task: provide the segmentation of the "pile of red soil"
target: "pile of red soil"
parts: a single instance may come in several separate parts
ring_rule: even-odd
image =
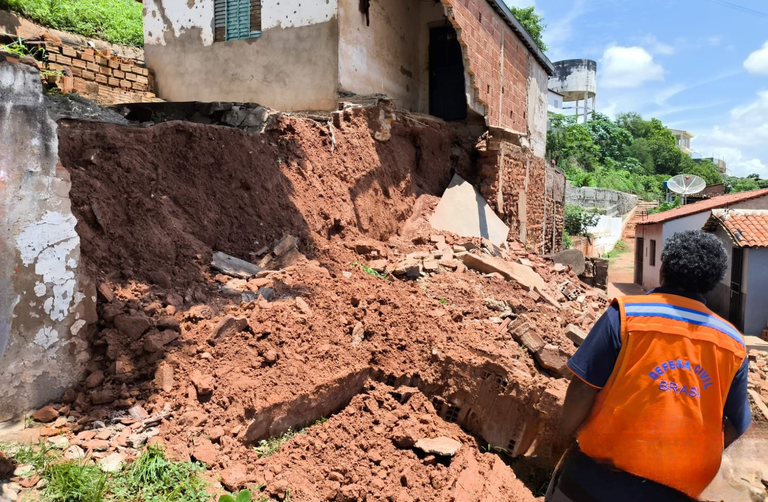
[[[266,481],[269,492],[282,496],[289,487],[292,500],[531,500],[530,494],[496,455],[481,452],[477,443],[451,420],[477,435],[485,418],[479,410],[451,411],[457,396],[483,396],[473,407],[503,402],[522,434],[520,453],[552,463],[551,442],[567,382],[545,371],[500,325],[499,311],[489,307],[504,301],[548,342],[571,354],[576,348],[563,332],[569,322],[586,328],[598,315],[590,305],[564,301],[560,310],[508,281],[475,273],[442,273],[413,283],[375,277],[350,264],[370,258],[351,251],[361,235],[376,244],[376,256],[394,259],[416,250],[430,252],[424,218],[454,174],[471,170],[471,151],[457,132],[446,124],[394,121],[389,142],[375,141],[378,110],[348,110],[332,137],[326,125],[282,116],[271,131],[253,135],[229,128],[172,122],[146,129],[87,123],[64,123],[60,129],[61,162],[72,174],[71,196],[86,269],[100,285],[99,323],[91,337],[93,356],[89,371],[106,375],[91,387],[85,384],[69,393],[72,410],[80,416],[73,432],[139,403],[151,414],[170,406],[173,416],[161,424],[159,438],[177,458],[196,459],[230,475],[233,469],[246,468],[231,489],[252,481]],[[217,274],[209,265],[214,250],[246,259],[265,245],[272,246],[286,232],[300,237],[300,249],[310,260],[244,282]],[[395,439],[404,429],[419,437],[449,436],[463,443],[459,454],[447,464],[428,460]],[[259,440],[334,414],[329,421],[291,440],[273,457],[260,460],[252,445]],[[575,278],[522,251],[546,280],[558,283]],[[235,285],[247,291],[275,290],[272,300],[243,301]],[[392,396],[402,384],[419,388],[404,405]]]

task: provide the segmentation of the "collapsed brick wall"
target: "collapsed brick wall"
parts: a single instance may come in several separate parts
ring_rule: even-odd
[[[474,93],[473,99],[484,107],[488,125],[506,128],[518,132],[527,133],[526,111],[527,107],[527,90],[526,83],[530,53],[517,36],[511,30],[485,0],[441,0],[447,10],[449,18],[455,29],[463,51],[465,69],[470,77],[470,84]]]
[[[154,91],[155,87],[153,74],[143,63],[131,58],[127,58],[112,54],[109,50],[97,51],[91,47],[81,48],[46,42],[45,47],[47,54],[47,70],[64,73],[64,75],[50,75],[45,78],[64,93],[74,92],[105,105],[120,103],[147,102],[158,101]]]
[[[522,241],[535,253],[549,253],[558,251],[561,247],[564,218],[565,178],[561,171],[547,167],[545,160],[534,155],[528,148],[524,148],[506,139],[495,138],[487,134],[481,138],[476,147],[480,155],[478,162],[480,178],[480,192],[500,217],[510,228],[510,237]]]

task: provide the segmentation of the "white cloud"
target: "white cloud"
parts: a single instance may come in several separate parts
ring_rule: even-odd
[[[671,45],[659,41],[654,35],[650,34],[642,39],[643,44],[652,54],[665,55],[671,55],[675,53],[676,49]]]
[[[755,100],[750,103],[733,108],[724,123],[716,125],[709,130],[702,132],[692,141],[692,148],[705,157],[713,156],[724,159],[731,174],[737,176],[745,176],[752,173],[757,173],[764,177],[768,177],[768,168],[766,164],[768,160],[768,90],[758,92]]]
[[[586,0],[576,0],[568,11],[561,17],[553,20],[545,16],[545,20],[547,26],[543,34],[543,38],[550,50],[548,51],[552,60],[558,60],[566,57],[566,51],[573,47],[566,47],[568,40],[573,36],[573,25],[578,18],[587,12],[586,4]]]
[[[763,44],[762,48],[755,51],[750,54],[743,64],[746,69],[751,73],[760,74],[768,74],[768,42]]]
[[[612,46],[606,49],[602,57],[599,72],[602,86],[609,88],[631,88],[638,87],[649,81],[664,80],[664,71],[662,66],[654,61],[653,56],[647,51],[641,47],[633,46],[634,47]]]
[[[707,41],[710,46],[715,47],[719,46],[722,42],[722,37],[718,36],[711,36],[707,38]]]

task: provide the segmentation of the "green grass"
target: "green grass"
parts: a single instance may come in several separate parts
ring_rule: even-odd
[[[438,301],[440,305],[446,305],[448,302],[449,301],[445,298],[440,298]]]
[[[96,465],[84,462],[65,461],[50,463],[42,473],[43,478],[48,479],[48,484],[43,493],[44,499],[53,502],[101,502],[107,490],[108,476]]]
[[[45,26],[81,35],[105,40],[114,43],[139,47],[143,47],[143,29],[142,4],[133,0],[0,0],[0,9],[15,11]]]
[[[62,461],[58,452],[50,449],[42,443],[37,447],[1,444],[0,449],[19,464],[32,464],[36,471],[48,484],[41,494],[41,502],[167,502],[207,502],[211,496],[206,490],[207,484],[201,476],[205,469],[201,464],[189,462],[178,462],[167,459],[164,449],[158,446],[149,446],[137,460],[123,467],[121,471],[111,474],[104,473],[99,467],[86,459],[80,462],[72,461]]]
[[[112,500],[130,502],[138,500],[146,502],[163,502],[167,501],[182,502],[206,502],[211,497],[206,491],[206,483],[200,476],[205,469],[201,464],[189,462],[177,462],[167,459],[163,447],[150,445],[142,456],[123,470],[121,476],[117,476],[113,481],[113,495]]]
[[[364,272],[369,275],[370,275],[377,277],[383,278],[387,277],[383,274],[379,272],[364,264],[355,262],[352,265],[353,268],[358,267]]]
[[[280,435],[261,440],[258,443],[254,448],[260,458],[267,457],[277,452],[283,444],[284,444],[294,437],[304,433],[312,427],[325,423],[329,419],[323,417],[299,431],[293,431],[291,427],[287,431]]]
[[[629,247],[623,240],[619,240],[611,251],[603,255],[603,258],[613,259],[621,255],[630,251]]]

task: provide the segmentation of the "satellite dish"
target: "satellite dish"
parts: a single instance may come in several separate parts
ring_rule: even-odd
[[[706,188],[706,181],[699,176],[693,175],[680,174],[673,177],[667,181],[667,188],[671,191],[685,196],[695,194],[700,192]]]

